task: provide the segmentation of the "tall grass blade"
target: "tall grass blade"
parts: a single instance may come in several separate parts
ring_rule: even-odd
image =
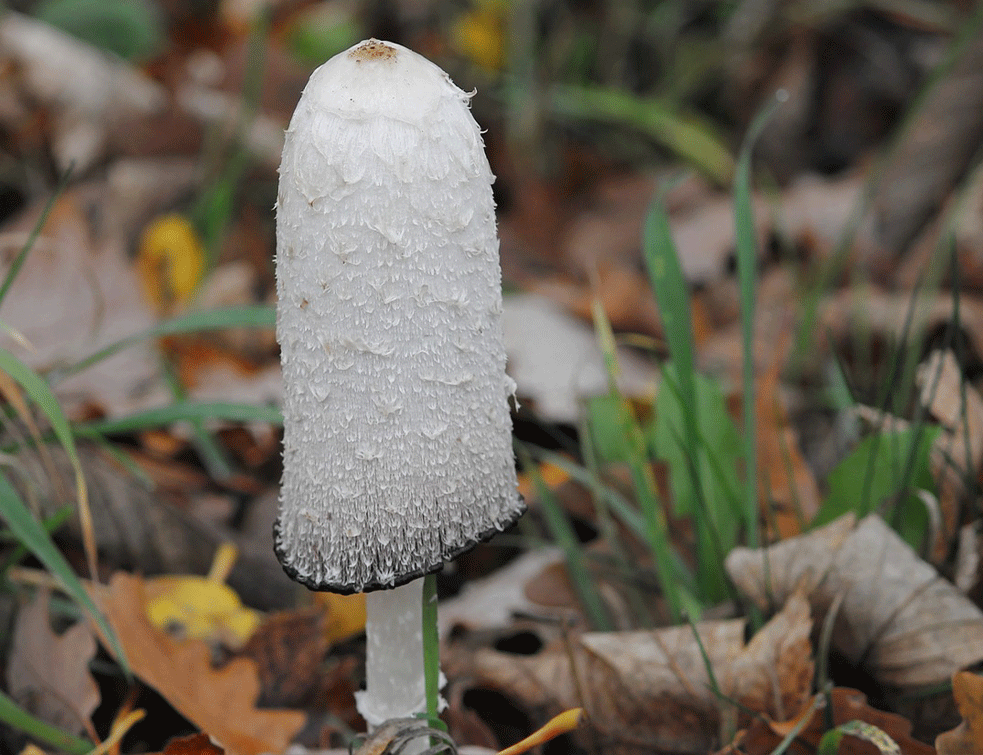
[[[66,504],[44,520],[41,524],[46,534],[50,535],[57,530],[71,517],[74,512],[74,508],[71,504]],[[17,564],[26,556],[30,553],[29,549],[22,543],[18,542],[0,566],[0,575],[4,575],[11,568]]]
[[[606,607],[600,597],[587,566],[582,546],[566,514],[557,500],[555,494],[546,484],[529,454],[522,448],[523,465],[535,485],[542,512],[551,536],[564,554],[568,576],[593,630],[608,631],[614,629]]]
[[[626,410],[620,415],[623,421],[623,436],[626,442],[626,461],[630,471],[635,492],[645,523],[645,539],[654,560],[659,581],[668,605],[672,623],[680,623],[686,602],[678,577],[678,560],[669,537],[668,527],[647,453],[646,439],[633,413]],[[610,395],[620,398],[615,380],[618,369],[615,341],[610,323],[600,303],[595,299],[593,306],[593,317],[595,329],[607,366]]]
[[[633,127],[648,135],[720,185],[726,185],[731,179],[734,167],[733,158],[723,139],[718,136],[711,124],[693,115],[680,113],[678,109],[651,98],[642,98],[622,90],[595,86],[556,86],[550,91],[549,104],[555,115],[567,119],[586,120]]]
[[[696,536],[698,585],[703,598],[712,602],[723,598],[727,592],[727,581],[722,567],[723,557],[721,535],[707,501],[702,461],[705,456],[700,439],[694,353],[694,339],[690,306],[689,287],[683,274],[661,194],[653,202],[645,222],[643,247],[651,285],[657,301],[665,335],[672,359],[672,369],[664,369],[662,390],[670,383],[677,399],[682,426],[671,431],[682,451],[677,457],[684,463],[689,482],[684,491],[681,484],[674,485],[675,502],[678,513],[691,515]],[[678,480],[683,470],[676,470]]]
[[[772,102],[753,121],[740,152],[735,172],[733,189],[736,238],[736,252],[741,308],[743,401],[745,482],[744,505],[745,534],[748,546],[754,548],[760,544],[759,530],[758,479],[756,441],[757,437],[754,345],[755,292],[757,275],[758,253],[751,193],[751,159],[753,146],[767,122],[781,103],[787,100],[788,94],[781,90]]]
[[[58,401],[48,384],[36,373],[7,350],[0,348],[0,370],[4,371],[20,385],[48,420],[55,437],[65,451],[73,469],[83,542],[90,575],[93,579],[97,579],[97,556],[91,512],[88,499],[88,492],[82,468],[71,429]]]
[[[93,750],[94,744],[55,727],[37,718],[24,710],[5,694],[0,691],[0,721],[15,729],[25,732],[33,738],[41,741],[55,749],[73,755],[85,755]]]
[[[33,248],[55,204],[64,192],[73,172],[73,165],[70,165],[60,180],[48,200],[39,218],[20,251],[12,263],[0,287],[0,305],[1,305],[15,280],[28,255]]]
[[[65,591],[76,603],[84,608],[111,646],[115,656],[125,671],[129,674],[129,667],[121,644],[110,626],[62,554],[57,548],[40,522],[35,518],[4,474],[0,473],[0,512],[12,533],[45,567],[59,582]]]
[[[130,432],[169,425],[175,422],[197,420],[220,420],[245,423],[253,422],[269,424],[282,424],[282,414],[277,407],[243,403],[179,401],[170,405],[138,412],[122,417],[97,420],[76,425],[74,429],[77,435],[86,437]]]
[[[275,312],[272,307],[264,305],[249,305],[251,306],[233,307],[191,313],[172,318],[143,331],[110,344],[82,359],[74,364],[54,372],[51,377],[57,381],[78,373],[119,352],[144,341],[174,335],[179,335],[231,328],[252,327],[262,328],[275,326]]]

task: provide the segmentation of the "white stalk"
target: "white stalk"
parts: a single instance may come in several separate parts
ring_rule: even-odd
[[[423,652],[422,621],[422,592],[424,579],[420,578],[391,590],[373,592],[366,595],[367,620],[366,625],[367,654],[365,691],[356,693],[357,709],[372,730],[388,719],[412,717],[426,712]]]

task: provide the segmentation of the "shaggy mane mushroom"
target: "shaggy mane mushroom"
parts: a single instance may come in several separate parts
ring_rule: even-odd
[[[284,466],[275,536],[275,553],[289,576],[311,589],[345,593],[382,591],[368,599],[368,689],[358,707],[371,725],[420,712],[416,681],[418,662],[396,671],[399,659],[380,660],[388,644],[402,657],[417,655],[421,620],[411,607],[420,600],[419,578],[515,523],[525,507],[517,491],[508,401],[516,386],[507,374],[501,330],[501,280],[491,175],[478,126],[469,111],[469,97],[435,64],[397,44],[370,39],[332,58],[312,74],[286,131],[277,202],[277,325],[284,379]],[[392,695],[392,704],[374,695],[373,685]]]

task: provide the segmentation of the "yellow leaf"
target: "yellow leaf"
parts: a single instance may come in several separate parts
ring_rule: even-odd
[[[316,593],[313,600],[316,604],[325,608],[327,613],[326,632],[328,642],[332,644],[343,641],[363,631],[365,626],[366,617],[365,594],[341,595],[330,593]]]
[[[146,295],[161,313],[173,310],[176,306],[188,302],[199,287],[205,271],[205,250],[193,226],[182,214],[170,214],[156,218],[145,227],[141,237],[137,261],[137,270]]]
[[[148,600],[146,606],[147,617],[154,626],[162,630],[177,628],[180,635],[189,638],[221,641],[234,648],[238,648],[247,641],[261,620],[258,612],[243,606],[237,594],[226,584],[197,576],[166,576],[147,580]]]
[[[223,544],[217,550],[208,576],[166,576],[146,580],[146,614],[151,623],[160,630],[176,629],[186,638],[220,641],[234,649],[240,648],[251,636],[260,622],[260,613],[244,606],[236,592],[224,583],[238,552],[232,544]]]
[[[543,462],[538,467],[538,472],[544,484],[551,490],[555,490],[570,479],[569,475],[561,466],[548,462]],[[528,500],[535,498],[536,492],[535,481],[527,474],[519,474],[519,493]]]

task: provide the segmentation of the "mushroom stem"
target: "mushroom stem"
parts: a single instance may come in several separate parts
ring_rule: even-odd
[[[371,592],[366,595],[366,631],[367,645],[366,690],[356,693],[357,710],[373,730],[388,719],[413,717],[426,712],[426,700],[424,675],[422,594],[424,579],[420,578],[391,590]]]

